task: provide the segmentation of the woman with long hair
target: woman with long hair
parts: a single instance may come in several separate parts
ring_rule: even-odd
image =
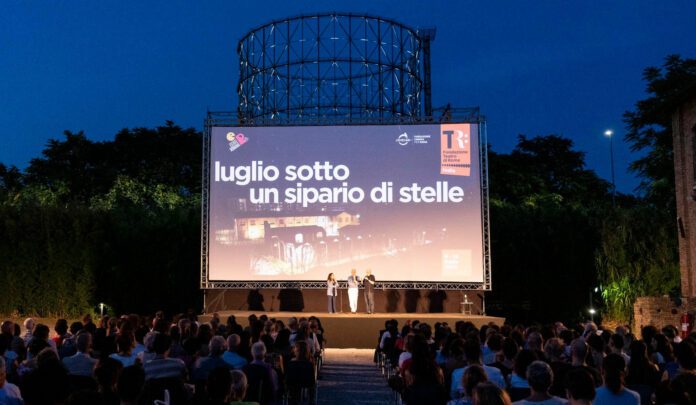
[[[625,361],[621,355],[613,353],[606,356],[603,361],[603,366],[602,373],[605,384],[596,390],[595,405],[612,404],[620,403],[621,404],[632,404],[639,405],[641,402],[640,396],[637,392],[630,390],[625,387],[626,365]]]
[[[405,369],[404,375],[404,379],[406,387],[403,397],[406,404],[419,404],[423,403],[436,404],[445,404],[447,401],[447,391],[444,385],[444,375],[442,371],[435,361],[434,354],[430,351],[427,343],[424,337],[418,334],[413,336],[411,341],[412,347],[412,355],[410,363]]]
[[[337,293],[337,282],[334,273],[329,273],[327,280],[327,288],[328,310],[329,313],[335,313],[336,311],[335,301]]]

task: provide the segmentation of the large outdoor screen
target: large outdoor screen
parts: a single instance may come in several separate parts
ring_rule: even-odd
[[[478,124],[460,123],[456,124],[349,126],[213,127],[210,134],[208,268],[208,279],[223,281],[321,281],[334,272],[338,279],[345,279],[354,267],[360,276],[368,269],[381,281],[448,282],[484,282],[481,178]]]

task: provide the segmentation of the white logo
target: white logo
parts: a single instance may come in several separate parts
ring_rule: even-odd
[[[405,146],[409,144],[411,141],[411,140],[406,132],[404,132],[396,138],[396,142],[401,146]]]

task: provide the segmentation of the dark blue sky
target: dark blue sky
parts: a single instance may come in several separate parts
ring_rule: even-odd
[[[634,157],[623,142],[622,113],[645,95],[641,74],[644,67],[661,65],[665,55],[676,53],[696,59],[696,1],[537,2],[399,1],[146,1],[28,1],[4,0],[0,17],[0,162],[24,167],[32,157],[37,157],[49,138],[60,138],[63,130],[84,130],[90,139],[110,139],[120,128],[159,125],[169,118],[183,126],[201,128],[206,110],[234,110],[237,100],[235,91],[238,72],[236,44],[246,31],[270,20],[298,14],[325,11],[365,12],[388,17],[415,27],[437,26],[437,36],[432,48],[434,105],[480,106],[488,121],[489,140],[497,151],[510,151],[520,133],[529,135],[557,133],[574,139],[577,148],[587,153],[588,166],[609,179],[609,141],[601,135],[607,127],[616,130],[617,189],[629,193],[639,182],[625,170]]]

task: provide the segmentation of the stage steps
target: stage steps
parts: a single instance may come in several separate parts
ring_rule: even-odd
[[[318,404],[389,404],[393,397],[382,374],[373,361],[373,349],[345,349],[327,348],[325,352],[324,361],[319,382],[318,399]]]

